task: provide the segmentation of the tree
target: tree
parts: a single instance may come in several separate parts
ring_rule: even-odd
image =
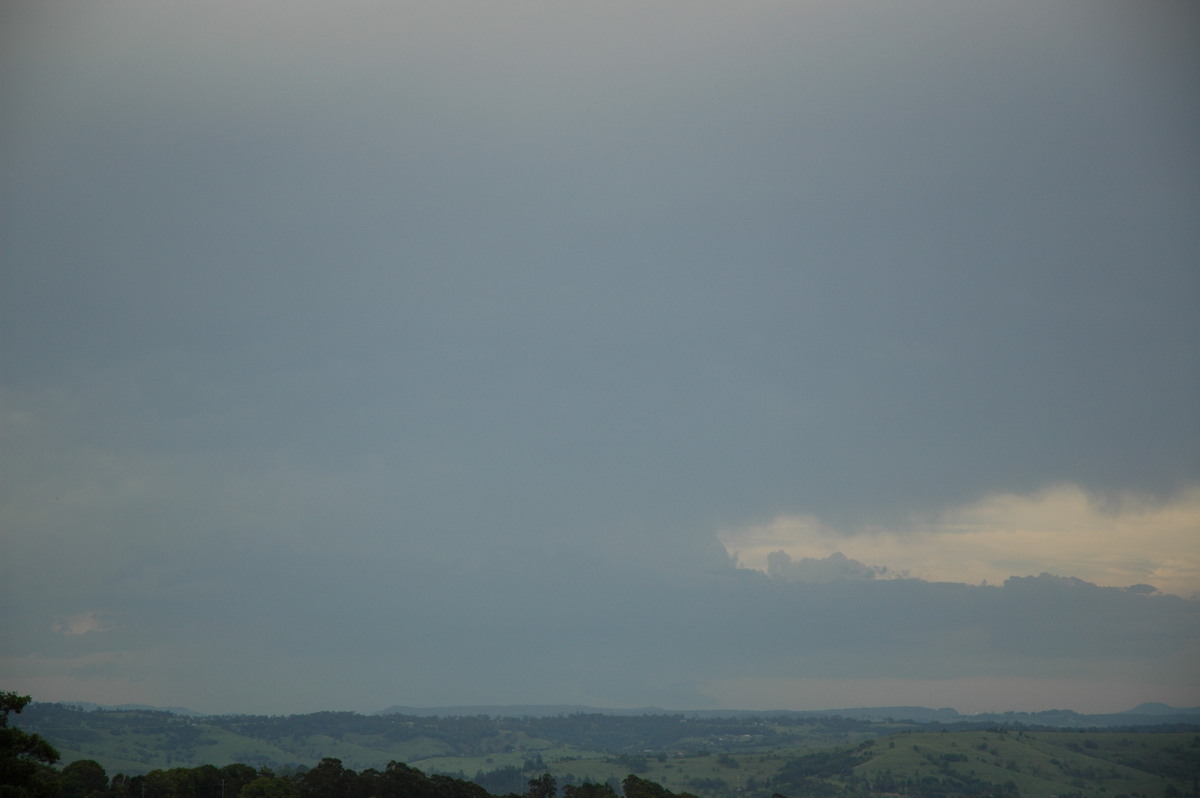
[[[61,772],[62,795],[66,798],[90,798],[94,796],[104,795],[108,790],[109,782],[105,769],[97,762],[93,760],[77,760],[65,766]]]
[[[234,763],[221,767],[218,772],[222,787],[222,795],[231,797],[239,795],[241,788],[267,773],[259,774],[254,768],[242,763]]]
[[[60,759],[58,751],[39,735],[8,726],[8,716],[10,712],[19,714],[32,699],[28,696],[21,696],[13,692],[0,692],[0,798],[47,795],[54,793],[53,772],[48,768]]]
[[[655,782],[640,778],[630,773],[622,783],[622,787],[625,798],[696,798],[692,794],[687,792],[675,794]]]
[[[556,798],[557,792],[557,783],[553,776],[549,773],[545,773],[539,777],[529,780],[528,785],[529,789],[527,795],[531,798]]]
[[[582,785],[568,785],[563,788],[563,798],[617,798],[615,790],[608,784],[599,784],[585,781]]]
[[[364,776],[370,773],[371,794],[385,798],[394,798],[402,796],[406,798],[433,798],[438,795],[436,788],[422,771],[404,763],[392,760],[388,762],[383,772],[369,771],[364,772]]]
[[[269,776],[261,776],[244,785],[238,793],[238,798],[297,798],[300,793],[292,782],[286,779]]]
[[[317,766],[304,773],[299,780],[299,791],[302,798],[350,798],[357,775],[354,771],[345,769],[340,759],[327,757],[321,760]]]

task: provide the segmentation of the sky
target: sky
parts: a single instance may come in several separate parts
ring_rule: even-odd
[[[1200,93],[1200,13],[1189,3],[723,2],[150,3],[13,2],[0,13],[0,682],[37,700],[186,706],[201,712],[279,714],[408,706],[551,704],[678,709],[802,709],[910,705],[987,710],[1123,711],[1145,701],[1200,706]]]

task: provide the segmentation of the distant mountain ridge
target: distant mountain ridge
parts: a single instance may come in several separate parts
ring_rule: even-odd
[[[869,721],[901,720],[926,723],[989,722],[1072,727],[1138,725],[1153,725],[1166,721],[1192,724],[1200,723],[1200,707],[1178,708],[1156,702],[1146,702],[1131,709],[1115,713],[1085,714],[1066,709],[1055,709],[1033,712],[1013,711],[963,714],[951,707],[935,708],[915,706],[864,707],[821,710],[671,710],[655,707],[627,708],[604,708],[581,705],[460,705],[429,707],[395,705],[368,714],[375,715],[405,715],[419,717],[523,717],[538,718],[585,714],[620,716],[669,715],[703,718],[736,717],[815,717],[832,716]]]
[[[699,718],[792,717],[838,717],[868,721],[902,720],[923,723],[995,722],[1047,726],[1085,727],[1090,726],[1152,725],[1168,722],[1200,724],[1200,706],[1180,708],[1157,702],[1145,702],[1130,709],[1114,713],[1086,714],[1067,709],[1053,709],[1034,712],[1012,711],[964,714],[951,707],[935,708],[912,706],[861,707],[820,710],[762,710],[706,709],[675,710],[652,706],[617,708],[570,704],[470,705],[454,705],[427,707],[396,705],[364,714],[369,716],[404,715],[415,717],[441,717],[542,718],[586,714],[615,716],[676,715]],[[154,711],[195,718],[219,716],[183,707],[165,707],[142,704],[105,705],[83,701],[60,702],[87,711]]]
[[[133,711],[164,712],[176,715],[191,717],[204,717],[207,713],[198,712],[189,708],[175,706],[167,707],[152,705],[131,703],[116,705],[110,705],[84,701],[65,701],[60,703],[64,706],[75,707],[85,711],[94,711],[98,710],[111,711]]]
[[[1146,702],[1121,714],[1146,715],[1195,715],[1200,714],[1200,706],[1188,708],[1177,708],[1158,702]]]

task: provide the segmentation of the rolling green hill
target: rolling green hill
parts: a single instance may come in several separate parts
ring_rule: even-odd
[[[1071,795],[1096,796],[1160,796],[1166,794],[1191,794],[1200,758],[1200,738],[1194,733],[1165,733],[984,731],[945,733],[914,733],[898,735],[871,747],[862,762],[853,766],[853,777],[874,792],[897,792],[903,794],[992,794],[1044,798]]]
[[[561,786],[590,782],[616,784],[632,773],[672,790],[709,798],[756,798],[818,796],[1000,796],[1004,798],[1095,797],[1196,798],[1200,774],[1200,729],[1164,726],[1119,730],[1051,730],[1019,726],[920,724],[908,721],[876,722],[835,717],[688,717],[681,715],[614,716],[594,714],[518,718],[361,715],[341,711],[282,717],[246,716],[192,717],[151,710],[82,710],[63,705],[35,704],[13,720],[48,739],[62,754],[62,763],[94,759],[109,773],[139,774],[162,769],[238,763],[285,772],[311,767],[329,756],[354,769],[383,768],[391,761],[407,763],[424,771],[473,779],[495,793],[522,792],[529,778],[550,772]]]

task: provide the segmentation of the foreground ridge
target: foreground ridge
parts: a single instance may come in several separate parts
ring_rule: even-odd
[[[401,784],[410,796],[431,788],[446,796],[528,795],[532,798],[599,798],[620,794],[642,798],[689,795],[699,798],[904,795],[1088,796],[1191,796],[1200,761],[1200,726],[1183,713],[1120,714],[1126,725],[1061,726],[1025,722],[1030,718],[1090,718],[1072,713],[1004,713],[1004,722],[954,714],[954,722],[862,718],[806,713],[710,714],[668,713],[625,715],[584,712],[551,716],[493,717],[485,714],[452,716],[326,712],[289,716],[189,716],[151,709],[85,709],[59,704],[32,704],[19,718],[22,728],[45,738],[61,752],[65,768],[41,770],[49,795],[220,796],[209,788],[224,781],[224,796],[309,795],[384,796]]]

